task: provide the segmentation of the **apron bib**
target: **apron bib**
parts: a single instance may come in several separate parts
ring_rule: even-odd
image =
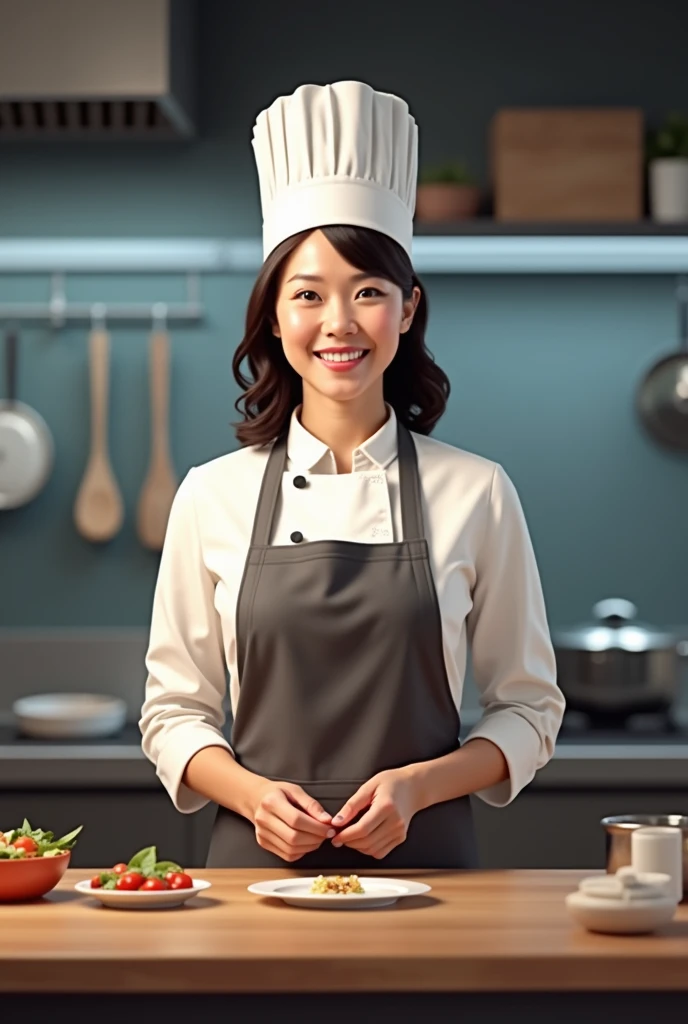
[[[450,691],[443,654],[441,620],[423,527],[417,454],[411,433],[398,421],[398,450],[403,539],[396,543],[373,544],[330,540],[271,546],[269,542],[287,461],[287,432],[274,443],[264,475],[237,605],[237,655],[241,691],[230,740],[237,760],[245,768],[268,779],[295,782],[333,815],[363,783],[380,771],[440,757],[459,747],[460,718]],[[477,868],[476,842],[469,795],[423,809],[412,818],[405,841],[380,860],[324,839],[320,848],[291,863],[259,846],[251,821],[220,805],[211,836],[207,867],[291,867],[328,871],[363,871],[372,868]]]

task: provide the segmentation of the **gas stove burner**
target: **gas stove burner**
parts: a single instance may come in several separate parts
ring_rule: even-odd
[[[684,731],[670,710],[650,713],[601,712],[589,713],[566,710],[560,732],[567,734],[598,732],[653,735],[672,735]]]

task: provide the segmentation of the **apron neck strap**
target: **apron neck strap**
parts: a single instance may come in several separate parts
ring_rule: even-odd
[[[424,535],[421,499],[421,491],[416,446],[408,429],[398,419],[397,423],[400,495],[402,523],[402,540],[415,540],[422,539]]]
[[[423,524],[420,481],[415,443],[407,428],[397,419],[397,430],[402,532],[402,540],[416,540],[423,538]],[[268,546],[287,461],[288,427],[273,444],[261,485],[251,539],[251,546]]]

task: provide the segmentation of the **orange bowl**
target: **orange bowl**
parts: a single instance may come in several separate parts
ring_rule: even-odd
[[[68,850],[53,857],[35,857],[10,860],[0,859],[0,902],[6,902],[39,898],[54,888],[62,878],[69,864],[72,851]]]

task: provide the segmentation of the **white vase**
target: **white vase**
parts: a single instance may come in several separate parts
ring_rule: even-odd
[[[652,219],[661,222],[688,221],[688,158],[658,158],[651,162],[649,170],[650,202]]]

